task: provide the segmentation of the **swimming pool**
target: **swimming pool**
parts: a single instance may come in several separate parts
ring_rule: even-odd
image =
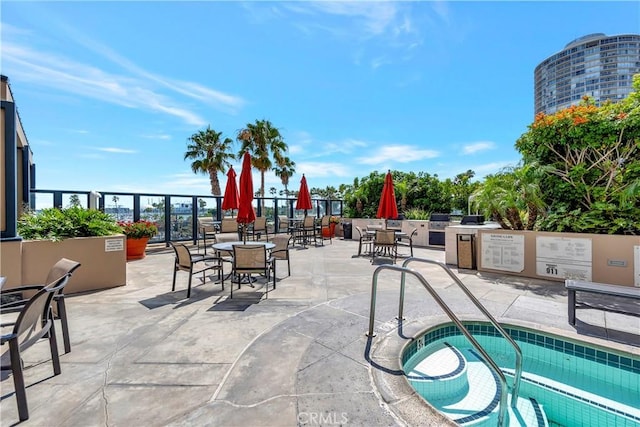
[[[523,371],[519,396],[528,400],[532,417],[544,425],[544,417],[550,426],[640,426],[640,357],[630,354],[518,326],[503,325],[504,329],[519,344],[523,354]],[[402,364],[406,377],[417,392],[439,410],[460,424],[472,423],[496,409],[500,388],[473,347],[455,325],[447,323],[435,326],[421,334],[402,350]],[[515,362],[515,352],[491,324],[480,322],[462,322],[507,376],[507,383],[511,385]],[[481,394],[486,394],[486,402],[477,407],[463,402],[479,400]],[[483,367],[489,374],[479,372]]]

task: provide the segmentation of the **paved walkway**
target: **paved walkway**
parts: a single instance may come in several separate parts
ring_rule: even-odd
[[[367,258],[357,257],[357,241],[334,240],[330,245],[291,250],[292,275],[286,278],[286,262],[279,262],[277,289],[261,300],[263,288],[244,286],[229,299],[229,281],[222,292],[220,285],[209,282],[194,288],[190,299],[185,299],[186,273],[178,272],[178,291],[171,292],[173,253],[163,250],[127,265],[128,284],[124,287],[67,297],[71,328],[72,352],[61,356],[62,374],[53,378],[45,342],[25,355],[27,392],[31,417],[24,426],[266,426],[335,425],[374,426],[409,425],[441,425],[444,421],[425,407],[396,372],[399,350],[406,339],[398,340],[397,322],[399,274],[391,271],[380,272],[375,326],[378,336],[369,340],[365,335],[369,321],[372,273],[375,269]],[[566,293],[560,283],[453,270],[497,318],[506,322],[558,332],[640,354],[638,344],[639,318],[595,310],[578,310],[577,331],[567,323]],[[408,278],[402,336],[409,336],[434,323],[448,320],[416,279]],[[479,318],[479,314],[447,276],[438,268],[413,264],[442,295],[455,312],[468,319]],[[12,380],[2,377],[1,426],[10,426],[18,420]],[[415,249],[415,257],[444,261],[444,251],[421,248]]]

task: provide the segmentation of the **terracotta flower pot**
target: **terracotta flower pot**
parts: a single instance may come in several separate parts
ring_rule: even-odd
[[[325,227],[322,231],[323,235],[323,237],[334,237],[335,235],[335,231],[336,223],[331,223],[330,222],[329,227],[328,231]]]
[[[127,238],[126,241],[127,256],[127,260],[136,260],[144,258],[146,254],[145,253],[146,247],[149,239],[148,237],[135,239],[133,238]]]

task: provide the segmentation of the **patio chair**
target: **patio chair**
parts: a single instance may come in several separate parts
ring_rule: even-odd
[[[385,229],[384,225],[378,224],[369,224],[366,226],[366,230],[368,231],[372,231],[383,230]]]
[[[411,232],[406,235],[407,236],[399,237],[398,240],[403,243],[405,239],[408,239],[408,243],[410,248],[410,256],[413,257],[413,238],[417,233],[417,228],[413,228]]]
[[[290,219],[285,216],[279,216],[278,219],[278,229],[279,233],[283,233],[292,234],[292,233],[294,229],[292,225]]]
[[[54,374],[58,376],[61,372],[53,314],[51,308],[51,304],[55,294],[65,286],[69,279],[70,275],[66,274],[43,287],[23,305],[15,322],[10,324],[3,324],[2,327],[13,326],[11,333],[1,336],[0,345],[8,344],[8,349],[4,351],[0,357],[0,367],[2,371],[11,371],[12,373],[20,421],[28,420],[29,416],[25,385],[24,380],[22,354],[42,338],[48,338]]]
[[[302,224],[297,231],[297,240],[301,242],[303,246],[310,243],[311,239],[313,239],[315,245],[317,242],[316,238],[317,232],[316,234],[315,216],[308,216],[304,217]]]
[[[3,290],[0,293],[4,301],[0,306],[0,309],[5,316],[8,313],[16,313],[20,312],[33,294],[48,285],[26,285]],[[69,328],[66,309],[64,290],[62,286],[54,295],[53,314],[55,319],[59,319],[61,323],[65,353],[69,353],[71,348]],[[70,278],[75,270],[82,265],[75,261],[66,258],[62,258],[51,267],[44,282],[46,284],[51,284],[56,282],[56,280],[66,275]]]
[[[238,289],[243,277],[247,277],[250,283],[253,274],[260,274],[267,278],[265,289],[266,298],[268,298],[270,273],[271,264],[268,262],[266,250],[266,246],[258,244],[239,244],[233,246],[233,276],[238,277]],[[275,290],[276,283],[274,273],[273,286]],[[231,298],[233,298],[233,286],[231,286]]]
[[[397,257],[397,242],[394,230],[376,230],[375,235],[373,242],[373,247],[371,263],[374,263],[376,255],[380,255],[392,257],[395,264]]]
[[[319,223],[316,228],[316,238],[319,238],[323,246],[324,244],[324,238],[328,238],[332,244],[332,239],[330,229],[330,215],[323,215]],[[327,230],[326,233],[323,232],[323,230]],[[325,237],[326,234],[329,237]]]
[[[200,243],[202,240],[204,248],[204,254],[208,253],[207,252],[207,239],[214,240],[215,236],[217,230],[212,218],[206,217],[198,218],[198,237],[199,235],[198,244],[198,252],[200,249]]]
[[[218,271],[218,276],[222,285],[222,290],[224,290],[224,269],[223,264],[225,260],[221,256],[192,254],[186,245],[178,243],[169,242],[175,253],[175,262],[173,275],[172,292],[175,291],[177,271],[186,271],[189,273],[187,293],[187,298],[190,297],[191,290],[192,276],[201,272],[203,284],[206,280],[205,272],[212,270]]]
[[[365,253],[367,254],[371,253],[372,249],[373,240],[372,236],[363,231],[359,226],[355,226],[356,231],[359,233],[359,239],[358,256],[361,256],[363,252],[363,248],[365,249]]]
[[[235,218],[223,218],[220,223],[220,227],[218,233],[216,234],[216,238],[218,242],[223,241],[236,241],[241,240],[242,236],[237,222]]]
[[[292,237],[291,235],[278,234],[273,237],[272,243],[276,245],[271,251],[270,257],[270,261],[272,265],[274,277],[274,282],[275,284],[276,266],[276,261],[281,260],[286,260],[288,268],[288,276],[291,276],[290,263],[289,248]]]
[[[256,217],[249,231],[251,233],[253,240],[260,240],[263,233],[265,235],[266,241],[269,241],[267,227],[267,217]]]

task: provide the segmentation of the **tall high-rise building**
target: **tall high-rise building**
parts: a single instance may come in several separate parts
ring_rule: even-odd
[[[602,33],[597,33],[581,37],[567,44],[563,50],[547,58],[536,67],[534,76],[535,108],[536,115],[541,112],[549,114],[578,103],[583,96],[591,96],[598,106],[607,100],[616,102],[626,97],[632,90],[632,76],[640,72],[640,34],[627,34],[608,36]]]

